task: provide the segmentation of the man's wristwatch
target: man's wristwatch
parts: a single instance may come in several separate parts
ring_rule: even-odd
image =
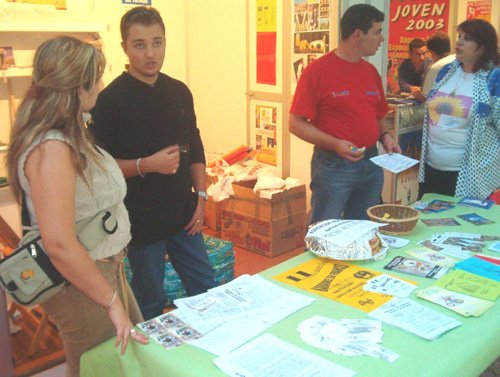
[[[206,191],[198,191],[197,193],[199,197],[201,197],[205,199],[206,202],[208,199],[208,195]]]

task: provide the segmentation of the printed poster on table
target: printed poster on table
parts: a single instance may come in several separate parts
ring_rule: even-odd
[[[258,84],[276,85],[276,63],[277,41],[277,0],[257,0],[256,3],[256,74],[256,80]]]
[[[491,23],[492,4],[492,0],[468,0],[467,5],[467,19],[471,19],[476,18],[483,19]]]
[[[409,57],[409,44],[412,39],[416,38],[420,38],[425,40],[436,31],[448,32],[450,5],[450,0],[399,0],[390,2],[390,8],[388,44],[388,63],[387,88],[389,93],[396,93],[399,91],[398,78],[398,68],[402,61]]]
[[[331,24],[330,9],[330,0],[291,0],[293,8],[292,13],[292,37],[293,35],[292,73],[291,82],[293,91],[305,67],[313,61],[326,53],[330,52],[330,28]]]
[[[274,106],[269,106],[255,105],[255,138],[256,160],[273,166],[277,166],[278,145],[277,144],[277,108]]]
[[[373,278],[383,273],[343,261],[320,258],[315,258],[307,262],[281,274],[273,277],[277,280],[328,298],[364,311],[369,312],[381,306],[393,298],[393,296],[364,290],[363,288],[368,281]]]

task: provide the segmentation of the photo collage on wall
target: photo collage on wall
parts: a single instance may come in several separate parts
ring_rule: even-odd
[[[257,105],[255,108],[255,127],[256,149],[256,160],[273,166],[277,166],[278,158],[277,153],[278,149],[277,140],[277,108],[272,106],[265,106]]]
[[[292,63],[293,67],[292,74],[292,89],[294,89],[303,71],[307,65],[324,54],[330,52],[330,0],[293,0],[292,23],[293,46]]]

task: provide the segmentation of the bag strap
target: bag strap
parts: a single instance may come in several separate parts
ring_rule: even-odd
[[[23,236],[30,230],[31,226],[30,216],[29,215],[26,203],[26,199],[24,190],[22,190],[21,207],[21,216],[22,230]]]

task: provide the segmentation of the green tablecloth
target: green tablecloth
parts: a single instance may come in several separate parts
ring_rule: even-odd
[[[392,363],[366,356],[347,357],[338,355],[312,347],[302,341],[296,328],[300,322],[317,314],[337,319],[350,318],[367,318],[366,313],[317,295],[314,303],[273,326],[267,331],[281,339],[301,347],[324,358],[356,371],[358,377],[392,376],[419,377],[476,377],[500,355],[500,305],[497,301],[495,306],[480,317],[463,317],[442,307],[418,298],[413,293],[410,297],[418,302],[455,319],[461,322],[462,326],[450,331],[434,341],[428,341],[399,329],[383,324],[383,345],[402,356]],[[194,377],[225,376],[213,363],[214,355],[187,344],[167,351],[153,341],[146,347],[136,343],[130,343],[125,356],[120,356],[112,339],[83,354],[81,361],[81,377],[144,376],[189,376]],[[477,233],[488,235],[500,235],[500,206],[496,205],[489,210],[485,210],[461,206],[436,214],[421,214],[420,218],[454,217],[462,225],[454,227],[427,227],[420,221],[411,235],[405,237],[412,241],[404,249],[391,249],[384,261],[365,263],[371,269],[379,270],[396,255],[405,255],[404,250],[416,247],[416,242],[427,238],[433,234],[454,231]],[[313,258],[312,253],[305,253],[261,273],[262,276],[292,290],[296,288],[277,282],[272,277],[277,274],[286,271]],[[474,226],[455,216],[472,211],[497,222],[489,225]],[[431,285],[434,280],[404,275],[419,284],[419,288]],[[423,200],[428,201],[435,199],[458,201],[457,199],[440,195],[426,195]],[[484,253],[494,255],[485,248]]]

